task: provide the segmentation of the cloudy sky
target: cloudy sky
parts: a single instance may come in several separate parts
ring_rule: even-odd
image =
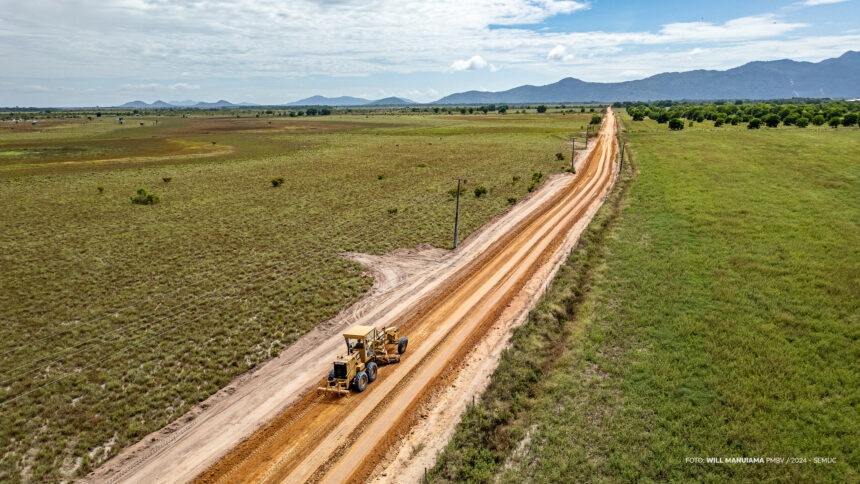
[[[503,90],[523,84],[547,84],[568,76],[590,81],[631,80],[666,71],[730,68],[750,61],[788,58],[814,62],[860,48],[860,0],[724,0],[720,1],[596,0],[144,0],[0,0],[0,106],[109,106],[132,100],[224,100],[279,104],[316,94],[331,96],[348,95],[375,99],[394,95],[424,102],[464,90]]]

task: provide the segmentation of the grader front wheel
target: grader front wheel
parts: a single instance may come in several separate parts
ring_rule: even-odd
[[[401,337],[399,341],[397,346],[398,354],[403,354],[406,350],[408,343],[408,339],[405,337]]]
[[[368,377],[366,372],[360,370],[357,374],[354,380],[353,387],[355,391],[359,393],[363,392],[366,388],[368,383]]]

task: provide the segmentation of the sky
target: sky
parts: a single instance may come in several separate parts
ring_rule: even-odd
[[[317,94],[334,97],[344,95],[375,99],[394,96],[430,103],[448,94],[470,90],[503,90],[525,84],[544,85],[569,76],[598,83],[631,80],[669,71],[731,68],[754,60],[790,59],[815,62],[860,48],[860,0],[742,1],[503,0],[0,0],[0,106],[111,106],[134,100],[253,102],[263,104],[282,104]]]

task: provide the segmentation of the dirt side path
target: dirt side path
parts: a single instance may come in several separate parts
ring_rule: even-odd
[[[330,363],[342,349],[342,330],[355,324],[387,325],[396,324],[439,291],[454,274],[471,264],[502,235],[511,231],[560,192],[574,177],[565,174],[551,176],[542,187],[468,237],[454,252],[427,246],[414,249],[403,249],[381,256],[350,254],[345,255],[366,265],[375,283],[365,297],[332,319],[311,330],[281,352],[279,356],[246,373],[172,423],[125,450],[84,478],[83,482],[187,482],[208,469],[239,444],[303,398],[329,370]],[[582,161],[588,153],[577,153]]]

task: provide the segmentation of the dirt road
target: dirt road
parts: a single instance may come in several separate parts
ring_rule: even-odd
[[[611,186],[616,167],[615,118],[610,109],[597,140],[580,163],[577,176],[556,176],[530,199],[496,219],[468,239],[453,253],[432,249],[404,252],[381,257],[355,256],[369,265],[377,281],[369,296],[336,319],[299,340],[271,362],[228,387],[187,416],[120,455],[88,477],[92,481],[177,482],[195,478],[201,482],[283,482],[367,480],[383,455],[404,436],[420,417],[420,406],[432,393],[446,387],[466,355],[490,333],[502,315],[522,313],[533,298],[522,298],[525,288],[535,293],[533,279],[546,276],[547,268],[557,263],[569,247],[573,229],[585,225]],[[410,339],[409,350],[400,363],[380,368],[379,377],[364,393],[346,398],[319,397],[312,390],[322,379],[336,354],[344,352],[340,330],[352,324],[397,325]]]

